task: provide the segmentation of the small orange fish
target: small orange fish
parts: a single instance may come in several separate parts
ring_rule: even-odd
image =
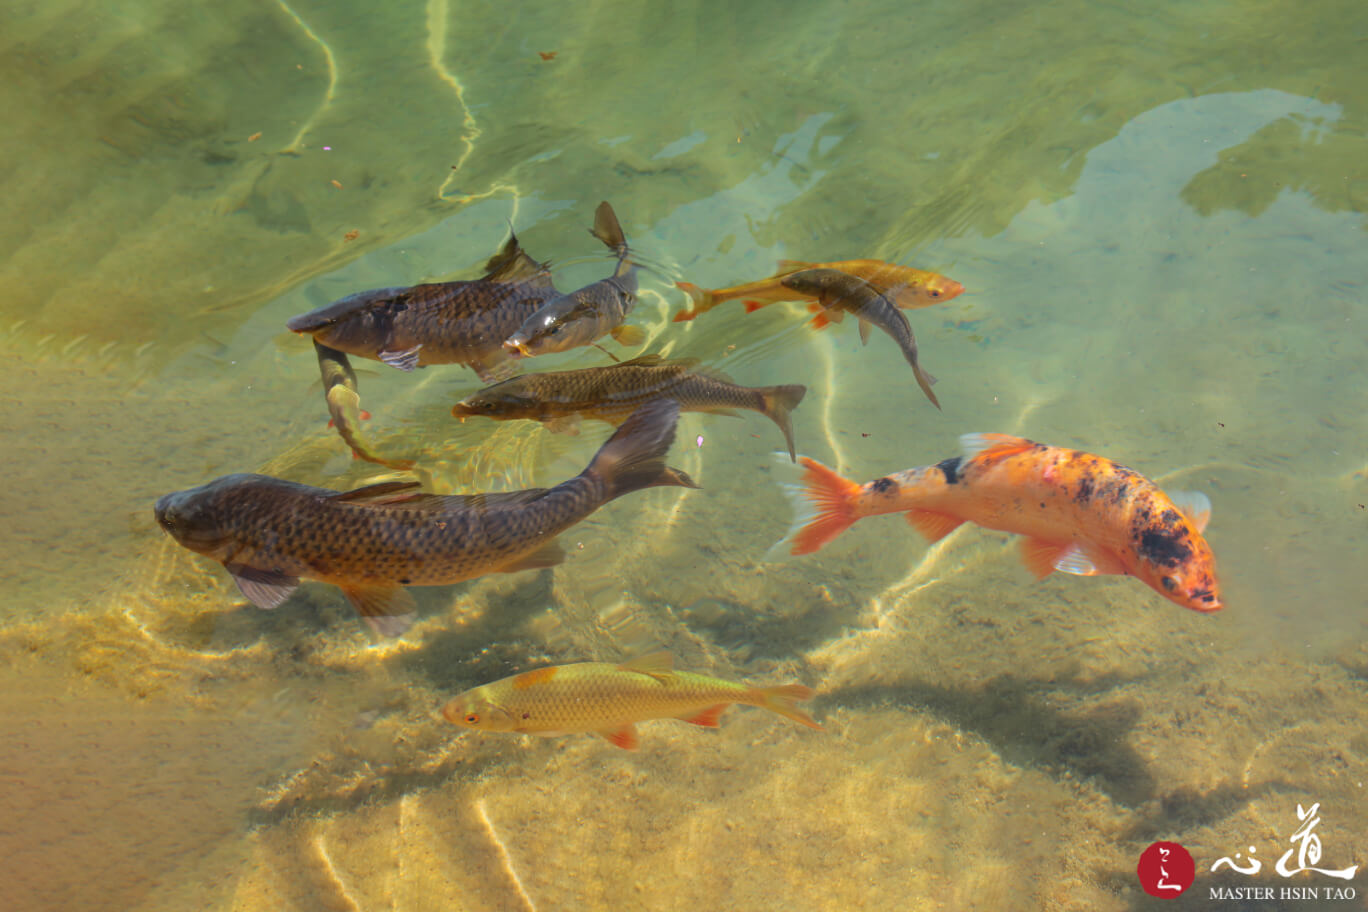
[[[739,298],[746,299],[745,310],[749,313],[774,302],[803,300],[805,296],[783,286],[780,280],[798,271],[812,269],[836,269],[863,279],[903,309],[921,308],[953,299],[964,291],[963,284],[936,273],[871,259],[859,259],[826,263],[811,263],[789,260],[779,260],[779,273],[766,279],[722,289],[707,290],[686,282],[675,283],[691,298],[691,308],[675,313],[674,322],[688,321],[722,303]],[[814,312],[820,312],[820,305],[814,304],[809,308]]]
[[[966,521],[988,528],[1022,535],[1022,560],[1040,579],[1056,570],[1077,575],[1120,574],[1135,576],[1176,604],[1205,613],[1222,608],[1211,549],[1201,534],[1210,516],[1210,501],[1201,493],[1176,493],[1171,496],[1137,472],[1102,457],[1001,434],[969,434],[960,438],[963,454],[930,466],[911,469],[860,485],[803,456],[803,485],[789,489],[801,512],[789,535],[774,548],[795,555],[815,552],[863,517],[900,511],[929,541],[937,541]]]
[[[450,700],[443,709],[444,718],[455,724],[482,731],[554,735],[579,732],[596,732],[616,746],[631,750],[639,745],[634,723],[651,719],[674,718],[704,727],[718,727],[720,714],[729,706],[737,703],[765,708],[819,731],[822,727],[794,704],[813,698],[813,689],[797,684],[768,687],[756,687],[674,669],[672,657],[662,651],[619,665],[608,663],[580,663],[540,668],[474,688]]]

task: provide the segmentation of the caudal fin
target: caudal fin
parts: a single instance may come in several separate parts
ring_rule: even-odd
[[[778,425],[785,437],[791,462],[796,462],[796,453],[790,411],[799,405],[806,393],[806,387],[802,385],[782,385],[761,388],[760,392],[763,400],[763,413]]]
[[[665,465],[664,457],[673,442],[680,406],[673,400],[660,399],[649,402],[636,409],[600,449],[583,474],[600,477],[606,486],[605,502],[634,491],[653,486],[669,485],[695,488],[699,487],[682,471]]]
[[[799,684],[790,684],[754,689],[751,694],[754,705],[767,709],[803,725],[821,731],[822,727],[805,711],[797,707],[796,703],[810,700],[815,694],[812,688]]]
[[[766,559],[779,560],[788,555],[801,555],[815,552],[842,533],[859,518],[853,505],[861,489],[859,484],[843,477],[834,471],[810,458],[805,457],[798,461],[802,472],[799,483],[782,485],[794,508],[795,518],[788,534],[770,549]],[[787,465],[781,463],[785,470],[790,470]]]
[[[687,282],[676,282],[676,286],[687,294],[690,300],[690,307],[675,314],[673,318],[674,322],[690,321],[700,314],[712,308],[715,304],[711,291]]]

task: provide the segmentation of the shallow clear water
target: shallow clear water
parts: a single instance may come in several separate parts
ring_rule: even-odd
[[[1365,212],[1368,208],[1368,14],[1361,3],[1007,4],[536,4],[106,3],[58,2],[0,9],[3,312],[5,464],[0,540],[8,556],[0,602],[0,840],[9,909],[1151,908],[1134,869],[1152,841],[1179,841],[1196,858],[1197,883],[1168,908],[1356,908],[1368,881],[1274,871],[1306,808],[1318,801],[1324,868],[1367,864],[1368,696],[1368,467]],[[764,556],[791,521],[771,456],[782,438],[765,419],[684,415],[672,458],[703,490],[651,490],[607,506],[567,534],[564,566],[418,591],[420,621],[399,641],[374,639],[334,587],[313,583],[273,613],[246,606],[220,567],[176,547],[151,521],[156,497],[230,472],[257,471],[342,490],[389,475],[350,456],[330,429],[309,341],[284,330],[287,317],[361,289],[472,275],[513,226],[532,256],[554,260],[562,289],[600,279],[613,265],[585,230],[606,198],[649,270],[634,318],[654,351],[698,357],[744,384],[805,383],[810,391],[794,416],[799,449],[861,481],[955,455],[960,433],[994,430],[1106,455],[1173,489],[1205,490],[1227,608],[1210,617],[1183,610],[1132,578],[1027,574],[1008,535],[966,527],[930,547],[897,516],[864,520],[816,556],[776,564]],[[736,679],[813,684],[822,734],[755,710],[730,711],[716,733],[666,720],[642,724],[642,750],[628,754],[590,735],[548,739],[457,733],[437,712],[452,693],[544,663],[619,659],[664,646],[682,667]],[[383,451],[420,454],[423,480],[439,491],[498,490],[553,483],[580,471],[608,430],[589,423],[578,436],[452,420],[449,406],[481,384],[461,366],[401,373],[357,358],[367,434]],[[967,293],[909,316],[945,411],[928,406],[896,348],[879,333],[863,348],[849,323],[814,332],[797,304],[746,314],[734,303],[682,324],[676,279],[714,288],[770,275],[778,258],[830,260],[877,257],[951,275]],[[1253,845],[1264,867],[1251,876],[1209,866]],[[543,360],[556,369],[607,363],[591,349]],[[1270,889],[1272,899],[1211,897],[1223,887]],[[1317,903],[1282,897],[1287,885],[1321,890]]]

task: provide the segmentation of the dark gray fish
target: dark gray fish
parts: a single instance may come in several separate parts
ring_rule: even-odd
[[[303,577],[338,585],[356,608],[382,635],[399,635],[413,622],[415,605],[405,586],[449,584],[491,573],[555,566],[565,558],[556,537],[614,498],[640,489],[662,485],[697,487],[685,473],[665,465],[663,458],[673,441],[680,406],[671,400],[657,400],[641,407],[612,435],[581,474],[552,488],[470,495],[423,494],[414,482],[385,482],[343,493],[260,475],[236,474],[160,498],[155,505],[156,522],[183,547],[223,563],[244,595],[260,608],[276,608],[291,595]]]
[[[757,411],[774,421],[784,434],[792,460],[795,450],[790,412],[802,401],[807,387],[798,384],[753,388],[736,385],[720,372],[702,368],[696,359],[666,360],[654,353],[618,364],[570,371],[534,373],[512,378],[476,392],[453,407],[454,417],[486,417],[498,420],[529,419],[543,422],[552,430],[571,430],[581,417],[619,424],[643,403],[660,398],[674,399],[682,410],[736,415],[736,408]]]
[[[645,334],[640,328],[624,325],[624,321],[636,304],[638,287],[635,266],[631,264],[626,239],[612,207],[605,200],[597,209],[592,234],[617,253],[619,258],[614,275],[550,301],[530,316],[505,341],[504,348],[512,357],[530,357],[593,344],[609,333],[623,346],[636,346],[644,342]]]
[[[546,264],[530,259],[513,235],[500,251],[486,263],[486,274],[477,280],[377,289],[357,293],[288,320],[286,326],[338,351],[383,362],[406,372],[430,364],[462,363],[470,366],[487,383],[506,373],[509,361],[502,342],[547,302],[559,297]]]
[[[919,366],[917,344],[907,318],[888,297],[864,279],[836,269],[816,268],[793,273],[780,279],[783,286],[816,299],[826,310],[816,318],[819,327],[829,321],[838,323],[845,311],[859,317],[861,341],[866,343],[871,325],[878,327],[892,337],[899,346],[913,370],[919,386],[934,406],[941,407],[931,387],[937,380]]]

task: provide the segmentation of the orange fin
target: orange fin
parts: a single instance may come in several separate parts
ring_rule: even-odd
[[[1035,446],[1035,442],[1027,439],[1004,434],[990,433],[963,434],[959,439],[964,460],[968,461],[976,457],[999,458],[1028,450]]]
[[[700,712],[693,715],[676,717],[682,721],[703,727],[716,728],[720,726],[720,717],[730,704],[724,703],[709,707]]]
[[[812,313],[818,313],[825,309],[823,305],[816,301],[810,301],[807,306],[808,311]]]
[[[822,730],[822,726],[812,719],[810,715],[797,707],[796,703],[810,700],[815,694],[812,688],[799,684],[789,684],[770,687],[758,688],[752,692],[755,705],[769,710],[813,729]]]
[[[744,307],[745,313],[752,313],[766,306],[769,302],[754,300],[746,300],[744,303]]]
[[[663,650],[637,657],[617,666],[620,670],[644,674],[663,682],[667,681],[674,676],[674,663],[672,654]]]
[[[819,330],[824,328],[832,322],[825,313],[819,313],[812,319],[811,324],[812,328]]]
[[[861,486],[812,459],[805,457],[799,461],[804,469],[800,485],[786,485],[785,489],[794,503],[796,516],[788,535],[771,550],[771,554],[779,554],[786,550],[789,555],[800,555],[815,552],[842,533],[859,518],[854,511],[853,502],[861,490]]]
[[[1072,547],[1071,543],[1050,542],[1035,538],[1024,537],[1021,541],[1020,546],[1021,558],[1026,567],[1040,580],[1056,571],[1056,564],[1064,553]]]
[[[698,315],[698,311],[691,309],[678,311],[673,317],[672,322],[680,322],[691,321]]]
[[[617,747],[627,750],[637,750],[639,742],[634,724],[629,723],[618,728],[601,730],[597,733]]]
[[[917,509],[912,509],[906,512],[907,521],[923,535],[930,542],[938,541],[960,526],[965,520],[947,514]]]

